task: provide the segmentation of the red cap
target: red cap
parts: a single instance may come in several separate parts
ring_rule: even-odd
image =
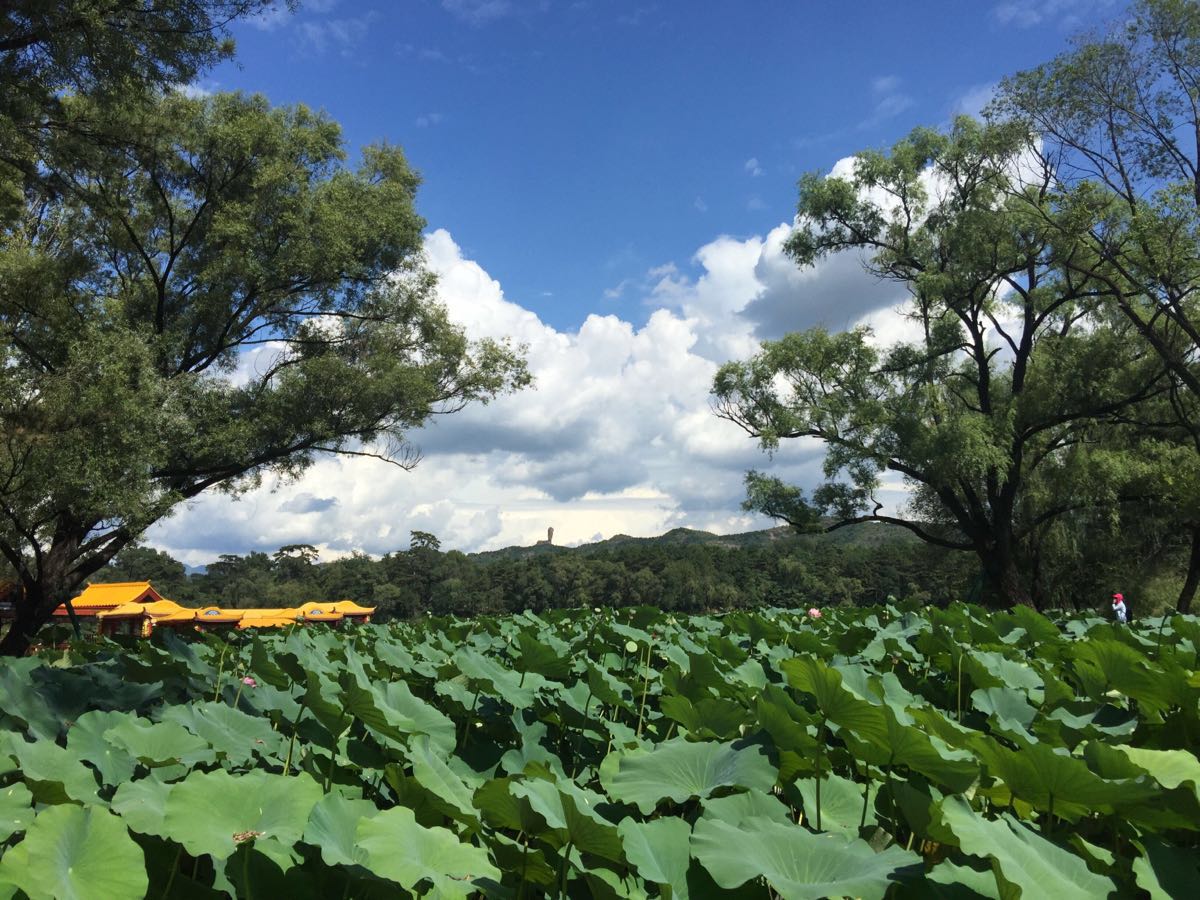
[[[1114,601],[1123,601],[1124,599],[1123,594],[1119,593],[1114,593],[1112,596]]]

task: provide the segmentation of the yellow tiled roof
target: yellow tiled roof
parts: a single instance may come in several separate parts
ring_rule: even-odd
[[[102,610],[96,614],[98,618],[111,618],[147,616],[157,620],[167,616],[173,616],[183,612],[193,612],[170,600],[163,599],[147,603],[126,603],[110,609]]]
[[[216,607],[205,607],[194,611],[194,617],[197,622],[217,623],[236,622],[241,621],[246,611],[242,610],[229,610]]]
[[[90,584],[72,601],[75,608],[102,608],[111,609],[124,604],[140,602],[147,600],[153,602],[165,599],[147,581],[135,582]]]
[[[285,627],[297,624],[295,617],[272,616],[257,616],[253,617],[245,617],[238,623],[237,628],[240,630],[255,628],[264,628]],[[256,610],[256,612],[261,612],[261,610]]]
[[[324,603],[314,601],[303,604],[299,609],[306,611],[311,608],[319,608],[323,610],[331,610],[344,615],[369,615],[375,612],[375,607],[364,607],[350,600],[341,600],[336,602]]]

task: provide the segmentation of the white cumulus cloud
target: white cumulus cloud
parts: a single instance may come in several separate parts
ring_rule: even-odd
[[[471,337],[505,337],[525,346],[536,385],[519,394],[435,420],[411,436],[423,451],[423,461],[410,473],[369,458],[322,458],[295,483],[266,483],[236,501],[222,495],[202,496],[150,531],[149,541],[192,565],[210,561],[221,553],[272,550],[285,543],[314,543],[327,559],[357,551],[379,554],[407,547],[410,530],[435,532],[447,549],[477,550],[532,543],[554,526],[556,543],[571,544],[620,533],[651,536],[681,525],[728,533],[770,524],[741,510],[744,471],[768,464],[753,441],[711,411],[709,389],[719,363],[755,353],[759,340],[819,322],[838,329],[866,319],[887,341],[904,323],[887,310],[902,298],[895,285],[884,285],[863,272],[854,255],[835,256],[802,273],[782,250],[792,225],[784,223],[762,236],[720,236],[698,249],[688,266],[665,264],[648,271],[638,286],[651,310],[641,325],[610,315],[591,314],[576,330],[558,330],[509,297],[479,261],[468,258],[447,230],[426,235],[426,260],[438,277],[438,297]],[[821,447],[814,442],[788,441],[770,465],[774,472],[808,486],[820,479]],[[264,364],[247,354],[235,378]]]

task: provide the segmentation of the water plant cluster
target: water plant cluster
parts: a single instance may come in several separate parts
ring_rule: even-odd
[[[0,664],[0,897],[408,897],[1021,897],[1187,896],[1197,882],[1200,839],[1200,619],[1180,615],[1119,627],[1098,618],[1048,618],[1023,607],[1007,612],[886,606],[872,609],[780,610],[685,617],[648,608],[419,621],[340,632],[317,629],[186,642],[167,633],[146,642],[93,642]]]

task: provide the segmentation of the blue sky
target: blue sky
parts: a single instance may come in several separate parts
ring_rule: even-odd
[[[753,352],[757,340],[815,324],[836,328],[865,323],[892,337],[900,295],[865,276],[855,258],[832,259],[803,274],[780,252],[794,213],[797,179],[807,171],[828,172],[858,149],[886,147],[917,125],[943,125],[958,111],[976,112],[1000,77],[1050,58],[1065,48],[1072,33],[1118,14],[1120,0],[855,0],[851,2],[654,2],[527,0],[305,0],[295,15],[281,9],[236,27],[237,60],[209,73],[195,88],[262,92],[277,104],[304,102],[340,121],[352,150],[380,139],[400,144],[424,179],[417,205],[428,222],[427,248],[443,301],[471,335],[509,335],[528,344],[537,384],[523,395],[446,419],[416,435],[426,461],[410,474],[361,460],[325,460],[294,484],[269,483],[239,502],[208,496],[151,532],[150,539],[189,562],[306,540],[331,555],[403,548],[413,527],[435,532],[447,547],[471,550],[533,542],[552,524],[559,542],[575,543],[619,533],[654,534],[678,525],[730,532],[768,525],[739,510],[745,469],[768,466],[808,487],[820,478],[820,447],[797,444],[769,462],[734,426],[716,420],[708,406],[708,386],[719,362]],[[903,485],[892,484],[891,502],[903,503]]]
[[[238,62],[212,74],[220,88],[261,91],[278,103],[302,102],[324,109],[342,124],[352,147],[382,139],[401,144],[424,177],[419,206],[433,228],[445,228],[504,285],[507,294],[558,327],[577,326],[588,312],[603,310],[637,321],[645,317],[635,285],[648,269],[671,262],[684,265],[698,246],[718,233],[757,233],[792,214],[797,178],[864,147],[886,146],[917,124],[941,124],[1004,74],[1045,59],[1062,49],[1068,33],[1104,4],[1050,0],[991,4],[982,0],[852,0],[848,2],[601,2],[492,0],[306,0],[296,16],[283,14],[237,29]]]

